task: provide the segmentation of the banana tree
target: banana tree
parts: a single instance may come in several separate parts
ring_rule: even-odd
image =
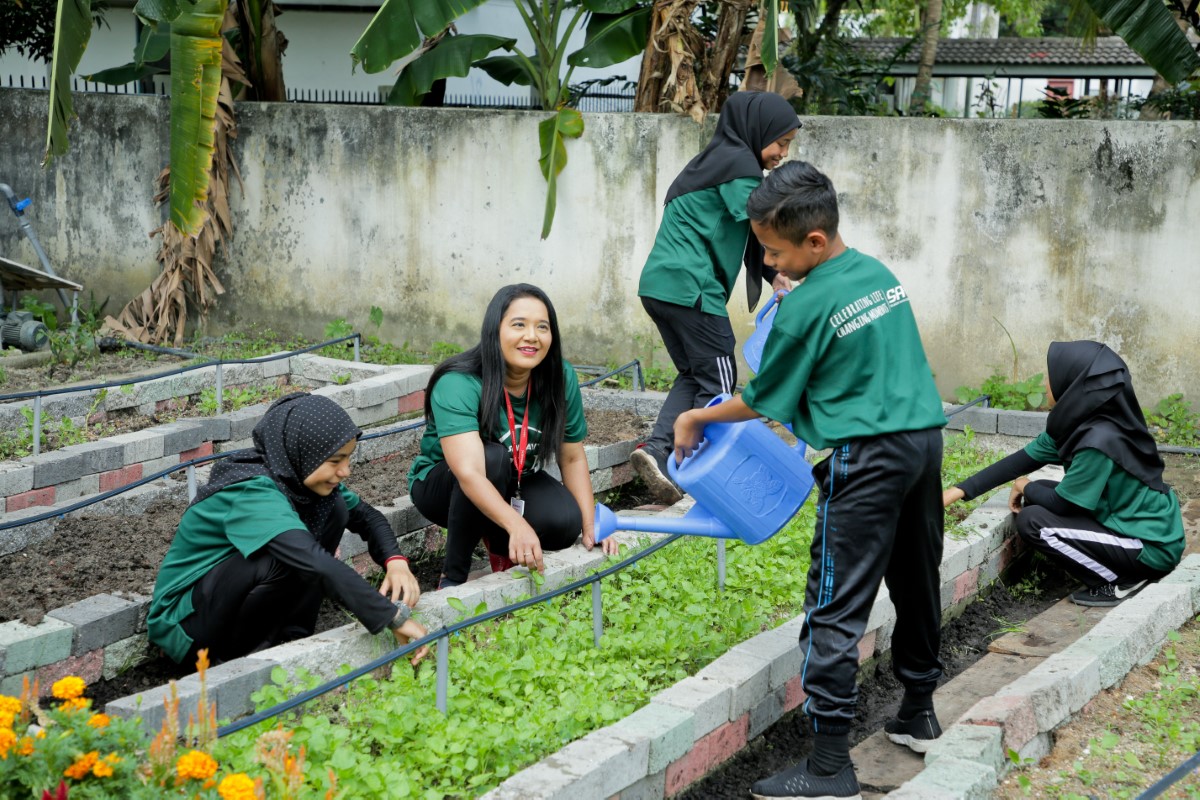
[[[601,68],[622,62],[640,53],[648,32],[650,6],[635,0],[513,0],[535,47],[527,54],[511,38],[488,35],[446,35],[453,20],[485,0],[386,0],[354,48],[351,57],[368,72],[380,72],[398,60],[417,54],[404,65],[387,99],[388,104],[417,106],[438,79],[466,76],[471,68],[481,68],[499,82],[531,87],[540,106],[555,115],[539,123],[540,168],[548,186],[541,236],[545,239],[550,233],[556,205],[556,182],[567,160],[565,139],[582,136],[585,121],[578,110],[570,107],[570,79],[576,67]],[[580,25],[586,23],[585,42],[579,49],[567,54],[567,42]],[[492,55],[501,50],[512,55]]]
[[[1181,29],[1169,6],[1160,0],[1084,0],[1086,4],[1105,25],[1119,36],[1170,84],[1179,83],[1200,69],[1200,57]],[[1171,4],[1184,19],[1195,18],[1195,3],[1184,4],[1178,0],[1171,0]]]

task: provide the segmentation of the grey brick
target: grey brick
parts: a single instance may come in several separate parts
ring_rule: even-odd
[[[774,629],[757,635],[733,648],[731,652],[742,651],[769,662],[768,687],[773,690],[782,687],[790,680],[800,673],[803,662],[803,656],[800,650],[796,636],[789,630]]]
[[[33,486],[34,476],[34,467],[17,462],[2,462],[0,466],[0,496],[5,497],[31,490]]]
[[[76,420],[81,419],[88,414],[94,401],[95,391],[85,391],[47,397],[43,399],[42,418],[43,424],[50,419],[58,420],[64,417],[68,417]]]
[[[47,616],[69,623],[74,627],[72,655],[80,655],[132,636],[136,630],[139,611],[138,604],[107,594],[100,594],[49,612]]]
[[[613,467],[628,462],[630,455],[638,443],[631,441],[613,443],[597,448],[597,468]]]
[[[75,480],[59,484],[55,488],[55,505],[72,501],[84,497],[97,494],[99,490],[99,473],[92,473]]]
[[[671,705],[651,703],[607,728],[613,736],[625,739],[645,739],[649,741],[649,751],[646,771],[651,774],[665,770],[668,765],[685,755],[699,737],[695,732],[695,718],[691,712]]]
[[[786,687],[780,687],[769,692],[751,709],[750,714],[748,734],[748,740],[752,740],[761,734],[782,717],[786,699]]]
[[[997,424],[996,411],[992,409],[986,409],[976,406],[964,410],[948,417],[947,429],[956,430],[963,430],[967,426],[979,433],[993,434],[997,432]]]
[[[359,535],[349,532],[344,532],[338,548],[341,560],[347,560],[364,552],[368,552],[368,548],[366,543]]]
[[[736,720],[749,711],[768,690],[769,676],[771,661],[746,651],[735,648],[719,657],[699,671],[696,677],[729,686],[732,690],[728,720]]]
[[[230,412],[224,415],[230,421],[230,432],[227,438],[231,440],[240,440],[251,436],[254,428],[265,414],[269,404],[258,404]]]
[[[278,664],[259,658],[241,658],[210,668],[206,676],[209,701],[215,705],[217,719],[235,719],[253,710],[250,694],[269,682],[271,670]],[[153,734],[159,730],[165,717],[164,700],[170,698],[170,686],[162,686],[109,702],[105,708],[107,714],[124,718],[141,718],[144,730]],[[179,722],[181,729],[186,725],[189,715],[195,715],[200,695],[199,677],[193,673],[176,682],[179,700]]]
[[[171,690],[169,685],[165,685],[107,702],[104,711],[110,716],[131,719],[141,718],[142,728],[152,736],[159,731],[165,718],[165,702],[171,698]],[[180,731],[185,729],[189,714],[195,715],[200,695],[200,688],[197,675],[193,674],[174,682],[179,702],[178,723]]]
[[[153,430],[164,437],[163,455],[176,454],[199,447],[205,440],[205,426],[197,423],[184,421],[178,421],[164,425],[156,426]]]
[[[84,473],[98,473],[120,468],[124,465],[123,457],[125,448],[120,444],[115,444],[107,440],[101,440],[74,445],[67,449],[82,454],[84,461]]]
[[[150,430],[143,430],[109,437],[108,441],[114,444],[119,444],[122,448],[122,458],[125,466],[163,457],[163,437]]]
[[[998,726],[986,725],[953,724],[935,742],[926,756],[926,763],[930,764],[942,758],[956,758],[977,763],[998,773],[1006,766],[1007,759],[1002,741],[1004,729]]]
[[[0,678],[0,694],[16,697],[21,696],[26,678],[31,685],[36,678],[36,670],[30,670],[21,673],[9,675]],[[0,665],[0,676],[4,676],[2,663]]]
[[[52,537],[55,529],[56,519],[52,517],[43,521],[0,531],[0,556],[22,551],[27,547]],[[0,522],[6,523],[33,516],[48,510],[43,507],[35,507],[0,515]]]
[[[628,738],[615,736],[606,728],[591,733],[579,740],[572,742],[547,760],[562,764],[577,776],[570,793],[572,797],[609,797],[647,774],[649,743],[646,738]]]
[[[400,377],[388,373],[364,379],[353,384],[355,406],[362,408],[378,405],[395,400],[401,396],[400,385]],[[392,403],[393,411],[396,405]]]
[[[179,454],[172,454],[158,458],[149,460],[142,463],[143,471],[143,477],[147,477],[165,469],[186,469],[178,466],[181,464]]]
[[[330,384],[313,390],[312,394],[328,397],[339,405],[346,409],[354,408],[355,392],[353,385],[338,385]]]
[[[997,426],[996,432],[1002,434],[1032,438],[1036,437],[1045,431],[1047,412],[1000,410],[996,410]]]
[[[249,437],[223,442],[215,445],[215,452],[224,453],[242,449],[251,449],[253,446],[253,440]]]
[[[394,403],[389,401],[370,406],[362,407],[351,406],[346,409],[353,423],[360,427],[371,426],[396,416],[396,407]]]
[[[665,769],[640,779],[629,786],[621,790],[618,800],[660,800],[666,796],[666,787],[665,783],[666,773]]]
[[[128,670],[141,664],[150,659],[150,645],[146,636],[136,634],[125,639],[111,643],[104,648],[104,657],[102,669],[102,676],[104,680],[111,680],[119,676]]]
[[[691,676],[661,692],[652,698],[652,704],[669,705],[692,713],[695,718],[694,736],[698,739],[729,721],[729,711],[732,700],[732,687],[713,681],[705,681],[695,676]]]
[[[265,361],[259,362],[262,370],[263,379],[268,379],[291,374],[291,358],[282,358],[271,361]],[[288,351],[280,351],[269,355],[280,355]]]
[[[397,383],[399,391],[397,397],[404,397],[413,393],[423,391],[426,387],[435,367],[428,365],[396,365],[387,367],[387,372]]]
[[[0,622],[0,660],[3,664],[3,671],[8,674],[14,674],[65,659],[71,655],[73,627],[65,622],[47,617],[38,626],[29,626],[18,621]]]
[[[201,441],[227,441],[230,437],[231,423],[226,414],[212,417],[182,418],[176,422],[199,424],[203,429]]]
[[[64,449],[43,453],[23,459],[23,463],[34,467],[33,488],[41,488],[77,479],[84,474],[84,454],[71,451],[70,447]]]

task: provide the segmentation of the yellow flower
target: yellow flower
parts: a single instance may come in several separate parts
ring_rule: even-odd
[[[179,758],[176,765],[177,776],[181,781],[194,778],[202,780],[210,778],[216,773],[218,766],[217,762],[210,756],[202,751],[192,750]]]
[[[106,728],[110,723],[110,717],[103,713],[96,713],[91,716],[88,722],[89,726],[96,728]]]
[[[0,730],[0,760],[7,760],[9,750],[17,741],[16,737],[12,730],[4,728]]]
[[[17,698],[4,695],[0,695],[0,728],[11,728],[16,716],[21,710],[21,701]]]
[[[86,683],[80,678],[76,676],[67,676],[55,682],[52,686],[52,693],[55,698],[62,700],[71,700],[80,697],[86,687]]]
[[[236,773],[225,777],[218,786],[218,792],[222,800],[256,800],[255,782],[243,773]]]
[[[75,779],[81,779],[87,776],[92,770],[99,758],[99,751],[91,751],[76,758],[73,764],[62,773],[67,777]]]
[[[67,699],[60,703],[58,709],[69,713],[88,709],[91,704],[91,700],[81,697],[76,697]]]
[[[92,772],[97,777],[111,777],[114,773],[113,767],[122,760],[116,753],[111,753],[102,760],[97,762],[94,766]]]
[[[28,736],[24,736],[18,741],[17,751],[18,755],[25,756],[29,756],[33,754],[34,750],[34,740]]]

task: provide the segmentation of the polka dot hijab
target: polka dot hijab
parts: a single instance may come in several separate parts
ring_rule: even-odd
[[[254,446],[219,462],[214,466],[209,481],[196,495],[195,504],[233,484],[263,475],[270,477],[288,499],[311,532],[320,533],[335,507],[335,494],[322,497],[304,486],[304,480],[349,441],[360,436],[362,432],[341,407],[327,397],[298,392],[284,396],[274,402],[253,431]]]

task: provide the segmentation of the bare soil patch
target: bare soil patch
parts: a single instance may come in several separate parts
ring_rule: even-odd
[[[186,363],[186,359],[168,355],[149,354],[131,350],[101,353],[95,360],[84,360],[73,367],[48,363],[21,367],[5,366],[7,378],[0,386],[0,394],[5,394],[49,388],[61,388],[74,384],[87,384],[100,383],[162,371],[167,371]],[[0,366],[4,366],[4,360],[0,358]]]

